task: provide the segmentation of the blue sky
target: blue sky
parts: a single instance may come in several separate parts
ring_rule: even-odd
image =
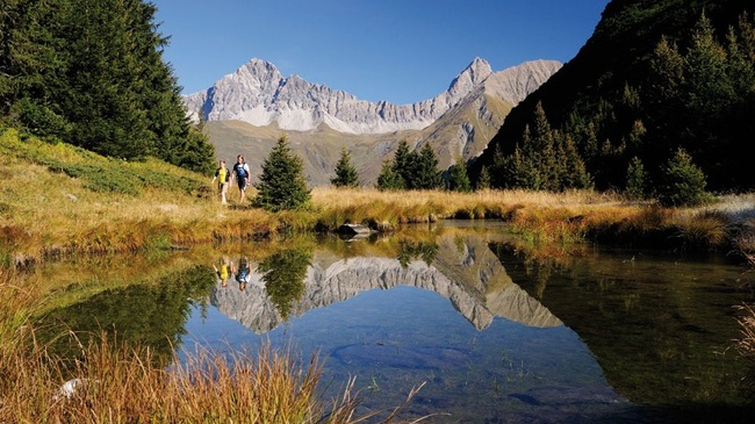
[[[155,0],[162,33],[172,37],[164,56],[173,65],[185,94],[205,89],[222,76],[232,72],[254,56],[273,62],[285,76],[297,74],[310,81],[350,92],[363,99],[407,103],[429,98],[446,89],[453,78],[476,56],[487,59],[496,71],[534,58],[567,61],[573,57],[591,34],[608,0],[534,0],[524,1],[502,0],[328,0]]]

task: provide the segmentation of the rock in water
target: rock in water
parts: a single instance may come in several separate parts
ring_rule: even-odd
[[[342,235],[346,235],[354,237],[357,236],[370,236],[371,232],[370,228],[364,225],[360,224],[345,224],[338,228],[338,233]]]

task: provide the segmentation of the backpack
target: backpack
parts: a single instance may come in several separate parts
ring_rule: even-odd
[[[234,169],[239,179],[246,179],[247,177],[247,172],[245,168],[245,164],[238,164],[238,163],[234,165]]]

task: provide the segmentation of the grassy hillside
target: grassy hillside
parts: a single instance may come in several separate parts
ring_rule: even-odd
[[[166,248],[170,245],[235,237],[250,237],[272,233],[280,223],[274,217],[257,210],[228,210],[213,199],[209,178],[153,159],[142,162],[129,162],[104,157],[64,143],[48,144],[33,137],[21,136],[16,130],[5,129],[0,136],[0,258],[5,264],[75,251],[98,252],[133,250],[147,246]]]

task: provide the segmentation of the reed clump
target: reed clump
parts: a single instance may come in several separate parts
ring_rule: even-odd
[[[755,358],[755,310],[752,305],[743,304],[739,308],[743,314],[739,319],[741,338],[737,341],[737,345],[740,351],[743,355]]]
[[[744,246],[750,238],[742,238],[746,232],[737,216],[728,214],[720,210],[703,208],[689,209],[665,208],[656,205],[618,204],[607,203],[592,205],[578,205],[559,207],[547,207],[537,206],[515,210],[510,220],[514,227],[523,237],[537,241],[556,242],[565,243],[584,240],[593,240],[608,244],[663,247],[701,250],[740,247],[738,251],[745,252]]]
[[[742,234],[738,237],[736,242],[738,251],[745,259],[748,263],[751,268],[755,269],[755,231],[751,228]]]

